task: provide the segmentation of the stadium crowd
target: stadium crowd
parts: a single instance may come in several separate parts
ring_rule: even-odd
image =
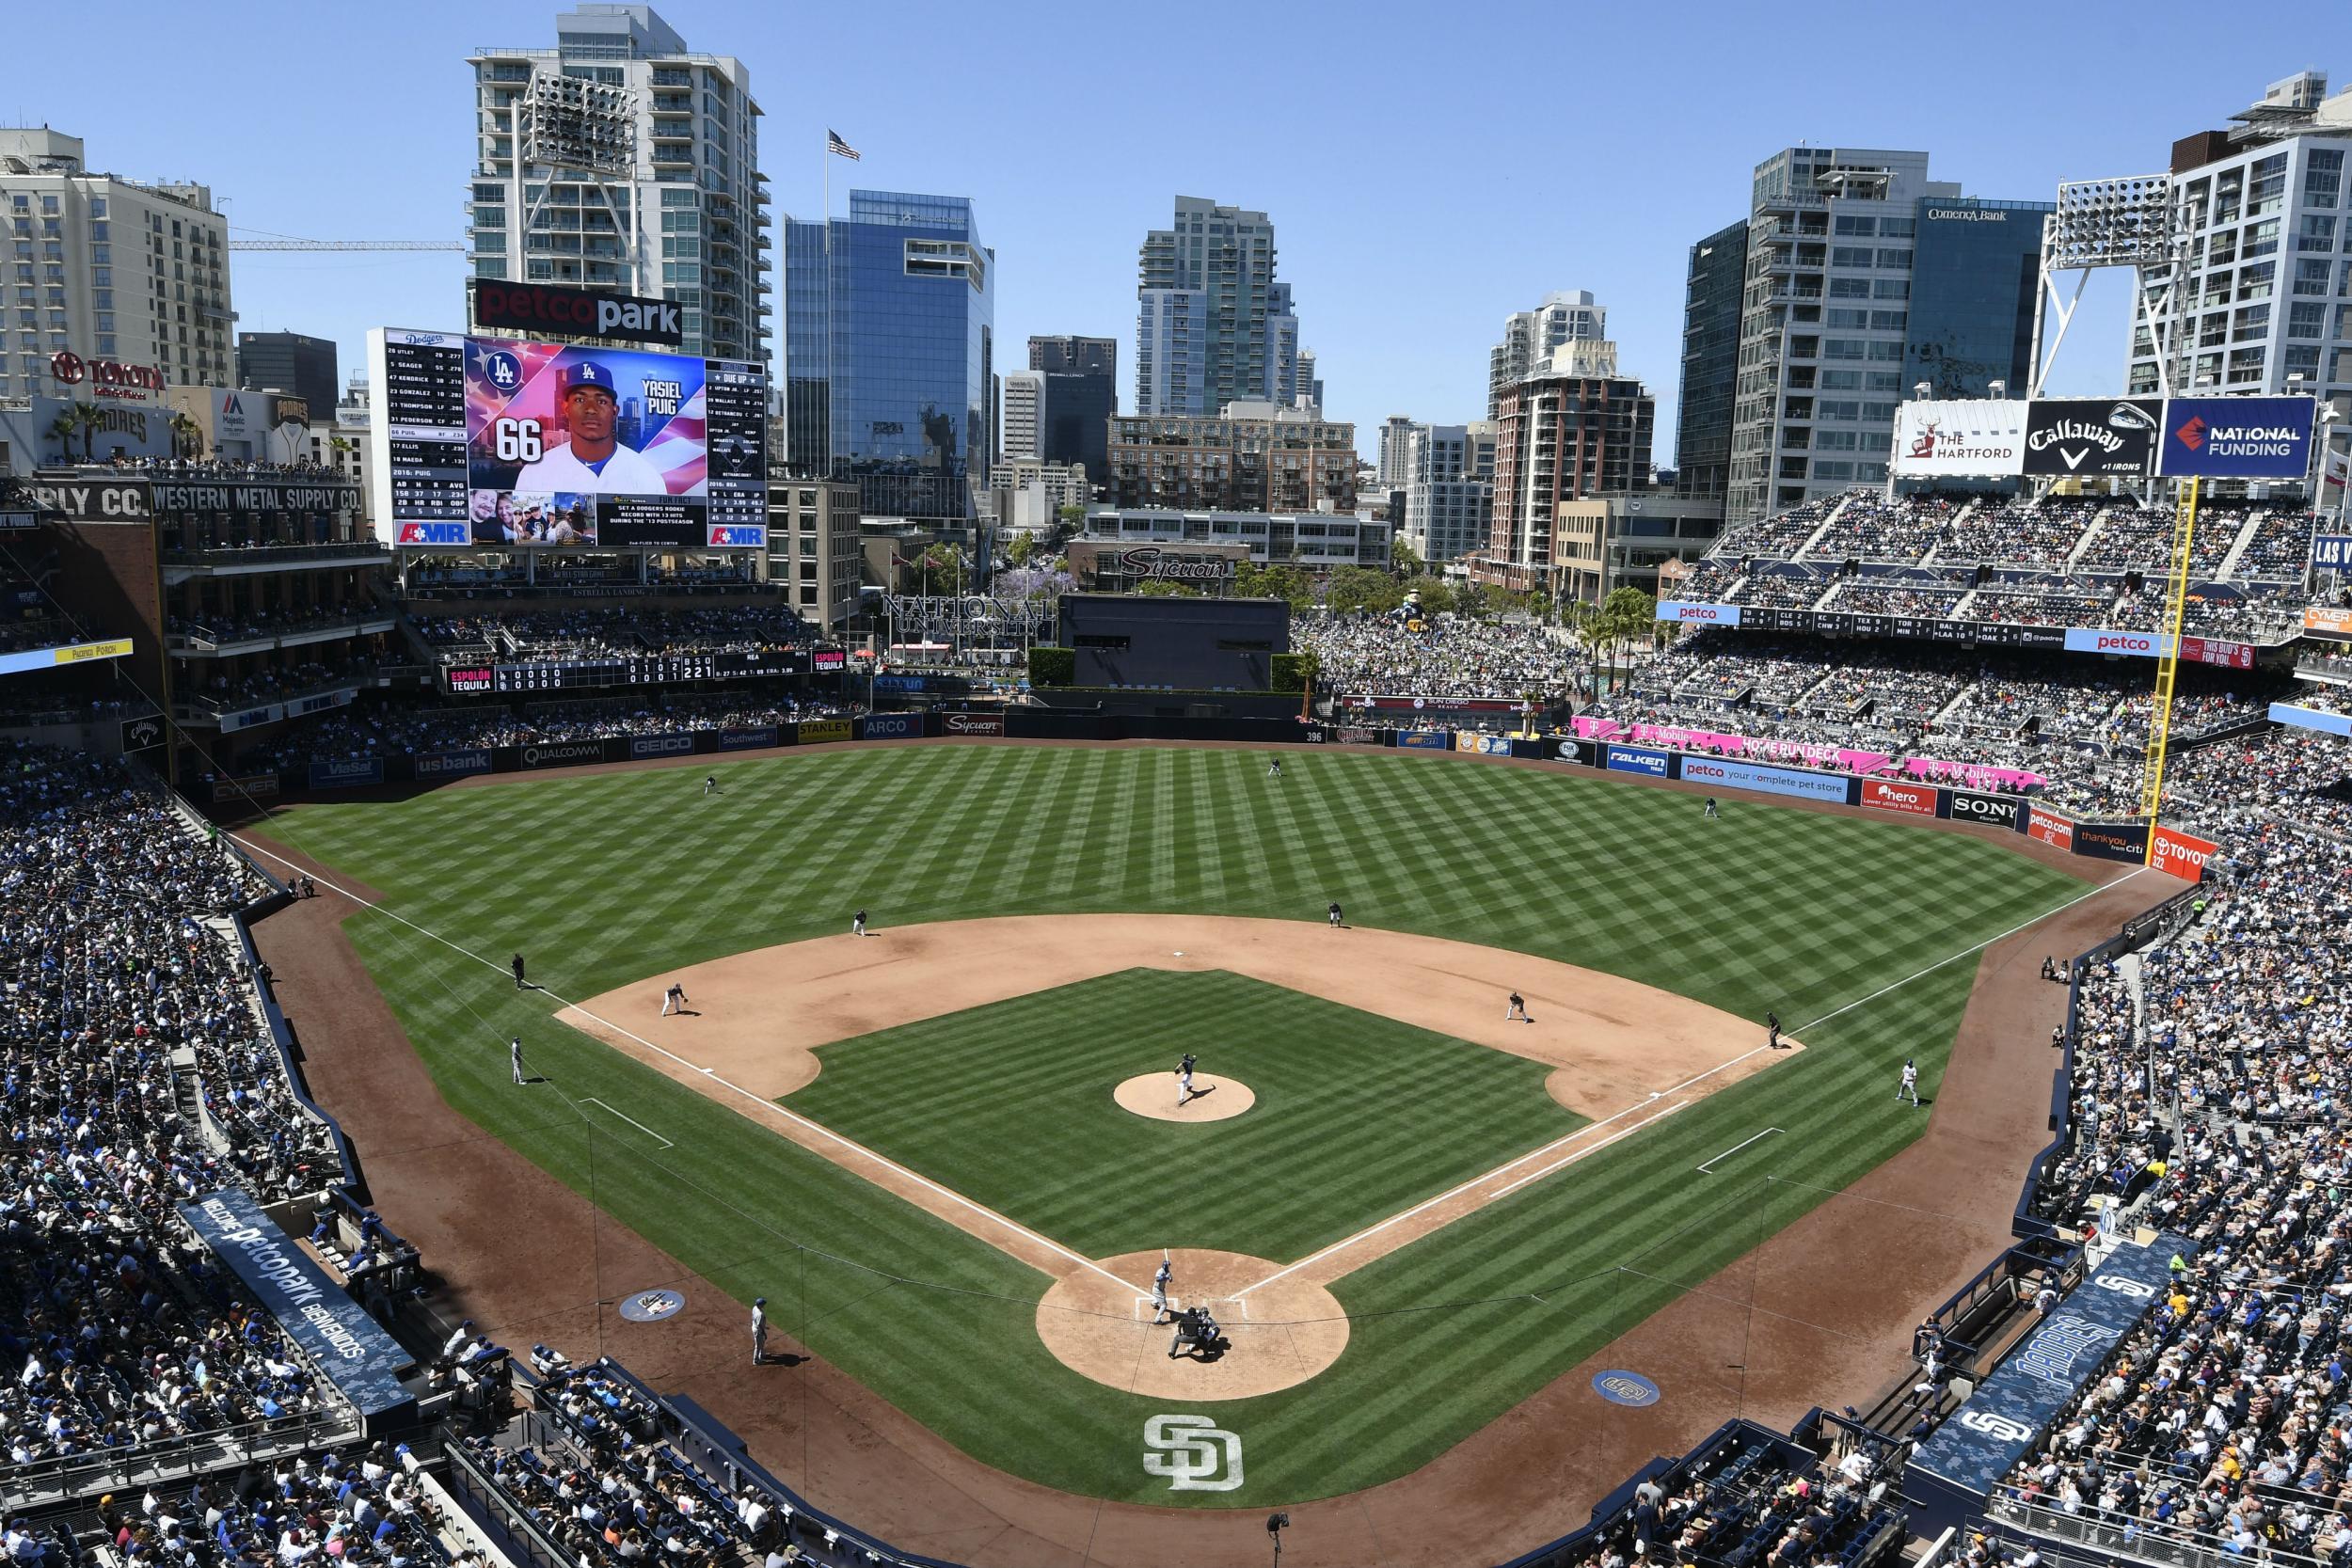
[[[211,922],[251,898],[261,884],[239,862],[196,832],[165,798],[114,763],[8,741],[0,744],[0,943],[10,972],[0,1017],[0,1083],[10,1135],[0,1147],[0,1433],[11,1466],[294,1418],[320,1405],[316,1384],[270,1321],[176,1220],[177,1205],[227,1185],[265,1202],[316,1189],[342,1176],[326,1146],[293,1116],[283,1067],[268,1051],[239,956]],[[183,1115],[173,1056],[183,1049],[196,1053],[204,1117]]]
[[[395,708],[328,712],[307,720],[277,740],[265,754],[272,766],[285,768],[315,763],[356,763],[380,757],[560,741],[660,735],[697,729],[737,730],[760,728],[804,720],[854,716],[865,705],[739,692],[596,699],[575,704],[535,705],[521,714],[504,705],[407,710]]]
[[[1292,625],[1293,648],[1317,656],[1319,684],[1339,693],[1511,698],[1527,697],[1552,704],[1566,699],[1572,663],[1581,662],[1571,646],[1542,626],[1525,623],[1483,621],[1444,612],[1425,620],[1422,632],[1411,631],[1390,616],[1313,614],[1298,616]]]

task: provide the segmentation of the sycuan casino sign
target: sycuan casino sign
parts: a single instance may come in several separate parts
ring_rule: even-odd
[[[1235,562],[1221,556],[1179,555],[1154,546],[1141,546],[1126,550],[1119,560],[1123,574],[1147,579],[1225,582],[1234,576]]]

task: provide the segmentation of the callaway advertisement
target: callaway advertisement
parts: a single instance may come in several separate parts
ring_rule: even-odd
[[[2034,400],[2028,406],[2026,425],[2023,473],[2035,476],[2079,477],[2144,477],[2153,473],[2158,436],[2162,426],[2165,404],[2161,398]]]
[[[2027,404],[2020,400],[1976,399],[1972,400],[1918,400],[1898,405],[1892,459],[1893,472],[1899,477],[1955,477],[2019,474],[2023,467]]]
[[[2315,400],[2307,396],[2174,398],[2167,404],[2159,472],[2168,478],[2214,477],[2303,479],[2311,471]]]
[[[383,417],[372,426],[379,536],[398,545],[485,549],[535,547],[765,548],[766,381],[758,366],[612,347],[382,330],[371,334],[371,370],[382,372]]]

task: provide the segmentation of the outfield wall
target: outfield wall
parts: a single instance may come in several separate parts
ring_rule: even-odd
[[[1611,738],[1561,736],[1520,737],[1470,730],[1407,729],[1279,720],[1131,716],[1021,705],[984,712],[905,711],[805,721],[747,729],[695,729],[638,736],[444,751],[331,762],[213,781],[211,800],[217,805],[264,802],[294,793],[433,784],[462,777],[841,742],[938,738],[1219,742],[1360,745],[1543,759],[1726,792],[1859,807],[1899,816],[1958,821],[2020,832],[2074,855],[2154,867],[2188,881],[2200,881],[2217,845],[2168,827],[2151,832],[2145,823],[2080,821],[2026,796],[1960,787],[1904,775],[1874,775],[1764,762]]]

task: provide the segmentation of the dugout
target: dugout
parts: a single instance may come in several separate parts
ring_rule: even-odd
[[[1165,688],[1178,690],[1264,692],[1271,689],[1273,657],[1289,652],[1290,605],[1283,599],[1181,597],[1066,593],[1059,601],[1060,643],[1073,651],[1074,665],[1071,685],[1080,688]]]

